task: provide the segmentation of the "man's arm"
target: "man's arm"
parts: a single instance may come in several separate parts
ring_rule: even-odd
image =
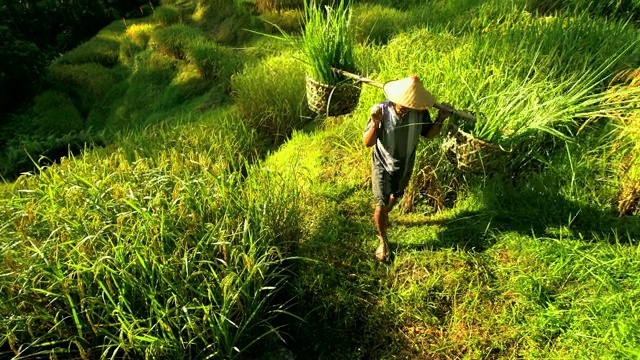
[[[363,136],[363,142],[366,147],[370,147],[376,144],[377,136],[377,132],[382,116],[382,108],[378,107],[373,109],[370,115],[370,118],[364,133]]]
[[[451,112],[444,110],[439,110],[436,120],[433,124],[429,129],[425,136],[425,137],[429,139],[433,138],[439,134],[441,130],[443,122],[447,118],[451,115]],[[443,103],[444,106],[449,107],[450,107],[447,103]]]

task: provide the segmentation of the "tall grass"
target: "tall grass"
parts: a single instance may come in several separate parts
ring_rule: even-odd
[[[146,23],[142,23],[140,24],[134,24],[128,27],[125,34],[130,39],[137,45],[141,47],[146,47],[150,39],[151,33],[156,29],[157,25]]]
[[[177,24],[164,28],[155,30],[151,34],[149,45],[163,54],[169,56],[179,59],[184,59],[187,46],[193,41],[205,38],[205,34],[196,28],[182,24]]]
[[[328,6],[323,8],[314,0],[304,1],[305,27],[301,40],[301,44],[307,70],[307,74],[317,81],[325,84],[334,85],[345,79],[333,72],[332,67],[348,71],[355,72],[354,49],[355,45],[354,32],[352,26],[352,15],[349,1],[342,0],[333,7]]]
[[[616,199],[625,182],[621,169],[628,165],[629,185],[637,186],[637,162],[624,160],[637,150],[637,88],[631,80],[620,86],[606,86],[612,73],[638,65],[637,28],[625,23],[565,11],[543,17],[525,10],[528,1],[408,1],[372,0],[353,8],[353,19],[384,16],[372,29],[379,42],[353,46],[354,60],[380,82],[417,73],[437,99],[476,112],[480,121],[463,125],[470,132],[508,147],[525,144],[521,158],[546,164],[515,173],[468,176],[449,163],[440,150],[440,138],[419,146],[414,177],[406,196],[413,213],[391,213],[390,240],[398,245],[391,263],[379,264],[374,259],[375,228],[371,218],[370,151],[360,144],[370,104],[385,99],[379,90],[365,86],[359,106],[352,115],[328,119],[311,131],[295,131],[306,123],[304,100],[305,65],[294,58],[301,57],[265,41],[239,52],[219,45],[208,36],[239,40],[252,21],[236,1],[167,1],[196,11],[182,25],[199,27],[196,42],[187,31],[178,44],[180,59],[163,55],[146,44],[156,27],[131,27],[117,55],[124,65],[102,66],[92,63],[55,63],[65,94],[46,94],[39,112],[56,119],[78,111],[92,125],[127,131],[110,136],[108,145],[43,169],[40,175],[23,176],[11,187],[0,185],[0,349],[4,355],[91,358],[267,358],[265,340],[278,340],[282,330],[291,333],[298,358],[631,358],[638,355],[638,217],[617,218]],[[43,153],[26,135],[12,141],[8,157],[0,155],[0,170],[26,148]],[[317,7],[318,24],[326,25],[336,8]],[[306,323],[283,318],[289,302]],[[315,259],[287,268],[289,254]],[[241,69],[231,80],[231,100],[222,89],[234,69]],[[66,151],[73,138],[51,138]],[[126,32],[121,26],[108,39],[123,40]],[[65,109],[49,106],[58,100]],[[2,131],[0,140],[13,138]]]
[[[640,2],[636,0],[610,1],[600,1],[596,2],[583,0],[537,0],[528,2],[530,9],[544,13],[551,13],[563,10],[584,12],[582,11],[587,11],[596,16],[602,16],[614,20],[619,18],[624,19],[630,19],[636,21],[640,20]]]
[[[214,131],[202,127],[198,138],[207,142],[192,142],[195,133],[186,131],[168,143],[155,144],[161,151],[152,158],[139,156],[134,148],[130,154],[124,148],[86,154],[83,160],[69,159],[37,176],[21,179],[16,186],[25,195],[3,200],[0,207],[3,218],[0,240],[3,262],[1,318],[2,338],[19,357],[34,354],[69,354],[83,358],[120,356],[143,357],[201,358],[205,357],[234,358],[245,355],[252,345],[277,332],[272,321],[282,311],[281,304],[272,304],[272,298],[282,286],[282,267],[288,242],[297,239],[297,192],[278,180],[276,175],[252,169],[246,181],[229,167],[234,161],[244,162],[235,146],[226,148],[224,143],[235,140],[218,127]],[[151,140],[138,139],[133,141],[143,144]]]
[[[119,41],[120,36],[125,29],[122,21],[115,21],[103,29],[94,37],[61,56],[54,61],[54,64],[76,64],[97,63],[107,67],[111,67],[117,64],[118,57]]]
[[[292,130],[300,127],[309,120],[309,114],[306,106],[305,97],[304,66],[291,55],[281,55],[268,58],[258,63],[247,67],[232,77],[232,96],[236,103],[236,107],[246,123],[275,144],[279,143],[291,134]]]
[[[167,5],[156,8],[153,14],[154,19],[159,25],[164,27],[172,25],[176,23],[181,22],[182,18],[180,9],[174,6],[168,5]]]
[[[283,31],[287,33],[296,33],[301,31],[304,26],[304,20],[302,12],[299,10],[285,10],[287,11],[273,12],[268,12],[261,15],[260,18],[265,21],[265,31],[269,34],[274,34],[279,31]]]
[[[626,113],[628,107],[637,102],[637,89],[624,90],[628,95],[625,100],[613,101],[613,97],[606,89],[606,83],[615,72],[638,60],[637,30],[628,24],[594,19],[585,14],[572,18],[564,16],[542,19],[518,15],[522,11],[517,8],[505,8],[508,13],[503,17],[513,19],[498,26],[484,26],[481,32],[458,36],[450,32],[433,33],[429,28],[405,33],[391,41],[388,47],[378,50],[381,61],[379,75],[383,81],[403,77],[407,74],[418,74],[426,86],[438,100],[452,103],[455,107],[474,111],[478,116],[478,122],[464,124],[463,128],[480,138],[499,144],[507,151],[523,146],[525,151],[510,153],[522,159],[511,163],[524,164],[523,160],[544,157],[560,143],[549,140],[547,134],[567,141],[578,129],[578,125],[591,117],[614,116]],[[576,49],[588,49],[582,57],[575,56]],[[482,7],[474,11],[487,11]],[[517,15],[508,15],[515,10]]]
[[[78,132],[84,129],[84,119],[71,100],[66,94],[53,91],[48,91],[36,97],[33,109],[34,123],[39,128],[45,133],[62,135],[74,132]]]
[[[385,44],[394,36],[404,31],[407,31],[411,26],[416,24],[416,19],[414,19],[414,14],[408,11],[403,11],[379,5],[367,4],[363,4],[353,7],[353,24],[356,40],[361,43]]]

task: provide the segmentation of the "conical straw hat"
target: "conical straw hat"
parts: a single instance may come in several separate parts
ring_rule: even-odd
[[[383,86],[383,91],[388,99],[393,102],[408,108],[419,110],[426,110],[430,108],[435,104],[435,100],[431,94],[426,90],[416,75],[405,78],[388,82]]]

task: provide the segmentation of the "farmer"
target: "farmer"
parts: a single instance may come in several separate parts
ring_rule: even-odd
[[[450,115],[449,111],[443,110],[439,111],[436,121],[432,123],[428,109],[434,106],[435,100],[423,86],[416,75],[406,78],[389,82],[384,85],[383,89],[388,101],[373,105],[363,136],[364,145],[372,148],[372,185],[376,208],[374,218],[378,231],[379,245],[376,251],[376,258],[383,262],[390,251],[386,235],[388,223],[388,214],[403,195],[412,174],[419,135],[431,139],[440,132],[442,122]]]

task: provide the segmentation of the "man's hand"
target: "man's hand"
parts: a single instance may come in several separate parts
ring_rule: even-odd
[[[371,121],[372,125],[369,129],[363,136],[363,142],[365,146],[370,147],[375,145],[377,139],[376,134],[380,126],[382,119],[382,107],[379,105],[371,109],[370,116]]]
[[[442,103],[443,109],[439,110],[437,118],[436,123],[441,123],[452,114],[452,112],[445,109],[452,109],[452,107],[450,104],[446,103]]]
[[[378,128],[380,123],[382,120],[382,107],[379,105],[372,109],[370,116],[375,128]]]

